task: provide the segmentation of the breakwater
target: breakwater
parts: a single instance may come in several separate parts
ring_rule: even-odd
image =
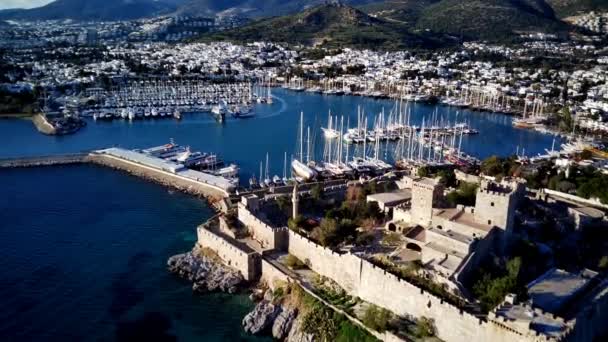
[[[27,157],[19,158],[12,158],[0,159],[0,168],[11,168],[30,167],[53,166],[84,163],[88,161],[89,153],[77,153],[73,154],[70,154],[47,156]]]
[[[228,191],[205,183],[183,177],[177,174],[155,168],[147,165],[139,164],[110,155],[93,152],[87,157],[87,161],[99,165],[126,172],[135,176],[193,195],[207,198],[211,200],[219,200],[229,195]]]
[[[89,163],[123,171],[143,179],[173,188],[179,191],[193,195],[208,198],[211,202],[218,201],[230,195],[229,189],[224,189],[216,185],[190,178],[185,177],[165,170],[155,168],[151,165],[140,164],[114,156],[96,151],[88,153],[82,153],[47,156],[16,158],[0,159],[0,169],[5,168],[19,168],[66,165]]]

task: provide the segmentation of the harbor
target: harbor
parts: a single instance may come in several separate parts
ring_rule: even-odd
[[[257,103],[272,103],[272,97],[270,87],[265,87],[247,82],[237,83],[212,83],[202,80],[167,79],[154,78],[127,80],[113,86],[108,90],[98,87],[92,87],[85,90],[77,101],[87,103],[84,107],[77,110],[81,116],[91,117],[95,120],[110,120],[119,119],[131,121],[135,120],[168,118],[181,120],[184,113],[209,113],[219,122],[224,122],[227,117],[231,117],[244,119],[253,117],[252,106]]]
[[[232,120],[228,126],[219,126],[210,115],[187,115],[181,120],[143,120],[133,125],[125,124],[118,120],[109,121],[102,124],[91,124],[77,134],[58,137],[49,137],[38,134],[27,120],[0,120],[0,129],[12,132],[7,145],[0,153],[0,158],[51,155],[97,150],[113,146],[129,149],[135,149],[156,146],[172,137],[196,151],[210,151],[226,160],[237,162],[240,170],[241,186],[248,187],[247,180],[253,176],[260,178],[260,162],[266,163],[267,153],[269,157],[268,173],[272,179],[275,174],[283,178],[285,160],[299,159],[299,130],[301,115],[303,111],[304,159],[318,161],[324,160],[325,140],[321,128],[327,128],[329,109],[340,122],[344,116],[344,134],[350,121],[350,129],[356,128],[358,107],[365,111],[368,123],[368,131],[373,130],[374,119],[384,111],[387,118],[396,101],[353,96],[323,96],[318,94],[278,89],[272,89],[274,102],[273,106],[261,105],[255,107],[255,120]],[[460,123],[465,123],[472,129],[478,130],[479,134],[459,134],[455,140],[455,148],[479,160],[493,155],[508,156],[524,150],[527,156],[534,157],[551,149],[554,137],[531,130],[519,129],[512,125],[512,118],[504,115],[484,112],[472,112],[466,109],[455,110],[451,107],[431,105],[420,103],[409,103],[406,123],[421,128],[424,120],[426,136],[431,133],[427,127]],[[394,165],[396,152],[402,153],[394,147],[410,141],[406,139],[398,141],[382,141],[374,151],[375,141],[343,146],[343,162],[347,152],[350,162],[353,157],[361,157],[363,149],[367,150],[366,156],[373,158],[377,153],[377,157]],[[554,139],[556,148],[566,141],[559,136]],[[444,141],[452,145],[453,137],[445,136]],[[337,154],[333,145],[331,155],[333,160]],[[428,149],[424,148],[424,157],[428,160]],[[409,156],[420,157],[419,153],[413,152]],[[289,179],[291,168],[288,164],[287,175]],[[305,137],[310,126],[310,138]]]

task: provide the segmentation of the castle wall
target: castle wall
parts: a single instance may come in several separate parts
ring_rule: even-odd
[[[216,252],[226,265],[234,268],[240,272],[246,280],[255,280],[259,275],[260,271],[259,260],[259,256],[254,252],[249,253],[244,251],[232,244],[225,238],[201,226],[197,228],[197,241],[200,246],[209,248]]]
[[[595,296],[595,300],[587,307],[582,310],[581,311],[576,318],[576,324],[573,329],[569,332],[564,340],[567,341],[593,341],[600,335],[608,333],[608,325],[605,323],[608,322],[608,280],[604,280],[602,285],[603,289]]]
[[[260,280],[264,282],[273,290],[274,290],[278,282],[282,282],[286,283],[290,281],[289,277],[284,273],[279,270],[279,269],[263,258],[261,260],[261,271]]]
[[[349,254],[338,254],[329,249],[323,247],[303,237],[296,233],[289,231],[289,243],[288,252],[302,261],[317,273],[330,278],[337,282],[342,287],[349,292],[356,292],[360,269],[360,259],[353,255]]]
[[[275,228],[268,225],[259,219],[252,213],[251,213],[243,203],[238,203],[238,220],[247,227],[251,234],[253,239],[261,243],[264,249],[275,250],[285,250],[287,247],[287,228]]]
[[[512,330],[508,330],[494,322],[484,321],[455,307],[407,282],[352,254],[339,254],[318,245],[297,234],[289,231],[289,253],[304,261],[315,272],[332,279],[352,295],[385,308],[399,315],[416,318],[427,317],[434,320],[438,337],[446,341],[457,341],[461,342],[482,341],[504,342],[523,341],[533,341],[537,339],[524,336]]]

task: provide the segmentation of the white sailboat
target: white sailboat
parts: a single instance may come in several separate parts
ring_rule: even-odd
[[[303,158],[304,160],[303,143],[303,112],[301,112],[300,124],[300,128],[299,155],[299,159],[294,159],[292,162],[292,168],[295,174],[305,180],[309,180],[313,179],[317,176],[317,172],[309,167],[308,165],[304,163]]]

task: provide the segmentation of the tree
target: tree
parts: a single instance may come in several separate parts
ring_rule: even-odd
[[[288,196],[280,196],[276,198],[276,202],[278,206],[280,211],[285,212],[288,208],[289,207],[291,202]]]
[[[324,192],[324,190],[321,184],[315,184],[311,189],[311,197],[313,200],[318,201],[322,199]]]
[[[608,269],[608,256],[604,256],[599,260],[598,264],[598,268],[603,271],[604,270]]]
[[[304,217],[300,215],[298,215],[295,219],[293,218],[289,218],[288,223],[288,228],[293,231],[298,232],[299,232],[303,222],[304,222]]]
[[[448,187],[455,186],[456,182],[456,178],[455,174],[453,170],[442,170],[437,173],[437,175],[440,179],[440,181],[444,186]]]
[[[494,155],[482,161],[481,166],[481,171],[486,175],[490,176],[494,176],[498,175],[503,171],[502,166],[502,161],[499,157]]]
[[[428,177],[430,174],[430,172],[426,166],[425,166],[418,168],[417,175],[420,177]]]
[[[320,223],[320,225],[313,230],[312,235],[321,245],[326,246],[332,246],[336,244],[338,235],[338,223],[335,219],[331,219],[323,218]]]
[[[473,287],[473,292],[480,301],[481,307],[486,311],[491,310],[503,301],[505,296],[509,293],[517,292],[518,280],[522,261],[521,257],[515,257],[507,262],[503,275],[496,276],[490,273],[481,272],[481,278],[477,281]]]
[[[449,193],[446,198],[448,202],[451,206],[455,206],[459,204],[469,206],[475,205],[478,185],[474,183],[468,183],[464,182],[460,184],[459,189],[453,191]]]

